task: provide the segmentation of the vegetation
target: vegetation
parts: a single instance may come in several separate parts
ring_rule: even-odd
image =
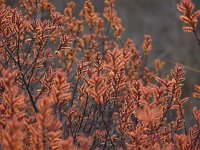
[[[103,12],[98,13],[90,0],[86,0],[83,8],[78,15],[73,12],[77,4],[69,1],[63,13],[57,12],[55,6],[47,0],[19,0],[20,7],[13,9],[6,5],[4,1],[0,0],[0,116],[0,144],[2,149],[11,150],[31,149],[36,150],[42,150],[55,149],[64,150],[68,149],[73,150],[80,149],[84,150],[91,149],[160,149],[169,150],[174,149],[187,150],[200,149],[200,109],[193,107],[193,112],[196,119],[196,125],[190,127],[186,125],[183,105],[189,101],[188,97],[182,97],[182,91],[185,72],[183,66],[178,65],[168,74],[162,74],[163,61],[156,59],[152,68],[148,66],[148,58],[152,51],[152,40],[150,35],[145,35],[141,50],[136,49],[134,42],[130,39],[122,42],[122,34],[125,30],[115,8],[115,0],[104,0],[105,6]],[[194,11],[194,5],[191,1],[183,0],[176,6],[182,14],[180,18],[186,25],[183,30],[187,32],[193,32],[200,46],[200,40],[196,29],[200,10]],[[200,86],[196,84],[194,98],[200,98]]]

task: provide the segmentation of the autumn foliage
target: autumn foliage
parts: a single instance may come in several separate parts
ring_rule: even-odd
[[[189,101],[189,97],[183,97],[182,92],[185,73],[183,66],[177,65],[167,74],[162,74],[162,68],[165,63],[156,58],[153,67],[148,65],[148,58],[152,51],[152,40],[150,35],[145,35],[140,50],[136,49],[135,43],[130,39],[123,41],[122,36],[125,29],[115,9],[115,0],[104,0],[104,12],[96,12],[93,3],[89,0],[85,0],[84,6],[78,15],[73,12],[77,4],[69,1],[63,13],[58,12],[53,4],[46,0],[19,0],[20,7],[11,9],[4,1],[0,0],[0,123],[0,145],[2,149],[13,150],[29,149],[34,150],[43,150],[56,149],[60,150],[93,149],[150,149],[155,150],[159,149],[170,150],[176,149],[185,150],[195,150],[200,148],[200,109],[194,107],[193,112],[196,119],[196,125],[189,127],[186,123],[183,105]],[[194,11],[194,3],[184,0],[177,5],[178,9],[183,15],[179,18],[188,25],[182,29],[188,32],[194,32],[197,39],[198,37],[196,28],[200,11]],[[194,98],[200,98],[200,86],[195,85]]]

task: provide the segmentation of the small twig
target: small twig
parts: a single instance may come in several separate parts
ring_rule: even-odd
[[[107,135],[108,136],[109,136],[111,143],[113,149],[116,150],[114,143],[110,134],[110,132],[107,124],[104,118],[103,112],[101,108],[101,107],[100,105],[100,110],[102,117],[103,123],[104,123]]]
[[[199,46],[200,46],[200,39],[196,29],[194,29],[193,32],[197,41]]]
[[[170,110],[171,106],[172,103],[174,98],[175,86],[173,85],[172,89],[173,87],[172,92],[171,100],[170,98],[169,101],[168,100],[166,111],[165,111],[161,120],[163,121],[167,114]]]
[[[26,81],[25,76],[22,71],[22,69],[20,63],[21,62],[17,62],[14,57],[11,53],[7,46],[5,46],[5,48],[8,53],[14,62],[16,66],[17,67],[18,67],[20,71],[22,76],[22,80],[25,86],[28,93],[30,99],[33,107],[36,113],[37,111],[38,113],[38,108],[37,108],[33,97],[31,92],[29,88],[29,86]]]
[[[77,90],[78,84],[79,84],[79,80],[77,80],[75,84],[75,86],[73,90],[72,97],[70,101],[72,101],[70,103],[70,107],[74,106],[73,105],[73,102],[75,98]]]
[[[192,71],[200,73],[200,70],[187,66],[180,63],[176,62],[172,60],[166,59],[163,58],[163,60],[172,64],[176,64],[182,66],[187,69]]]

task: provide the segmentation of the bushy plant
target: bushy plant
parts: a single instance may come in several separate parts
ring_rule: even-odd
[[[186,126],[185,117],[183,106],[190,98],[181,96],[185,72],[183,67],[178,65],[168,74],[162,74],[162,68],[165,63],[158,59],[154,60],[154,67],[148,67],[148,58],[152,51],[152,40],[150,35],[145,35],[141,50],[136,49],[135,44],[131,39],[122,40],[122,34],[125,30],[115,8],[115,0],[104,0],[105,7],[102,13],[96,12],[94,6],[90,0],[85,0],[84,6],[79,15],[73,13],[76,6],[75,2],[69,2],[63,13],[59,13],[53,4],[46,0],[20,0],[18,8],[9,8],[4,1],[0,0],[0,103],[0,142],[1,148],[10,150],[33,149],[57,149],[61,150],[86,149],[175,149],[191,150],[200,148],[200,110],[195,107],[193,111],[197,122],[193,127]],[[183,0],[177,7],[183,14],[180,19],[190,26],[182,28],[186,31],[193,32],[199,42],[196,28],[199,11],[193,13],[194,6],[191,1]],[[194,97],[200,98],[200,86],[196,85]]]

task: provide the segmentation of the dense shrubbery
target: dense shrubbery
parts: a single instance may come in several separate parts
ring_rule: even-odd
[[[19,0],[20,7],[13,9],[8,6],[1,0],[0,5],[0,98],[0,138],[1,148],[13,150],[18,149],[107,149],[180,149],[190,150],[200,148],[200,110],[194,107],[193,111],[197,122],[193,127],[186,127],[183,105],[190,99],[182,97],[182,89],[185,72],[183,67],[176,65],[169,74],[162,74],[163,61],[156,59],[153,67],[148,67],[148,58],[152,50],[152,40],[149,35],[145,35],[141,50],[137,50],[133,41],[128,39],[124,42],[121,38],[124,28],[115,10],[115,0],[104,0],[105,7],[102,13],[97,13],[91,1],[86,0],[83,8],[80,12],[79,17],[74,13],[75,3],[70,1],[62,14],[57,11],[53,4],[45,0]],[[180,19],[189,26],[182,28],[186,31],[193,32],[199,42],[196,28],[200,11],[193,12],[194,6],[191,1],[182,1],[177,7],[183,14]],[[196,85],[194,97],[200,98],[200,86]]]

